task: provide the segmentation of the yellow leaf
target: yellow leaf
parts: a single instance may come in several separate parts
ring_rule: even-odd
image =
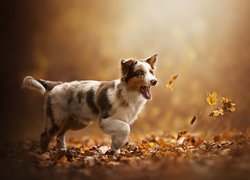
[[[152,142],[147,143],[149,144],[150,148],[154,147],[155,144]]]
[[[220,109],[217,109],[212,112],[209,116],[217,117],[221,115],[222,117],[224,115],[224,111],[221,107]]]
[[[212,93],[208,93],[207,95],[207,99],[206,99],[209,105],[214,106],[212,105],[216,105],[218,100],[217,99],[217,94],[214,90]]]
[[[229,110],[231,112],[233,112],[237,109],[234,107],[230,107]]]
[[[166,85],[167,88],[171,89],[172,92],[173,90],[173,82],[177,79],[179,75],[178,74],[176,75],[172,75],[171,79],[170,79]]]
[[[169,82],[168,83],[166,86],[168,88],[172,91],[173,91],[173,82],[171,81]]]
[[[227,98],[223,97],[221,99],[222,104],[223,103],[229,103],[227,102],[232,101]]]
[[[177,79],[179,75],[177,74],[178,75],[173,75],[172,78],[173,81]]]

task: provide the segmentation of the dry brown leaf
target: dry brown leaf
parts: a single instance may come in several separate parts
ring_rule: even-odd
[[[190,122],[191,125],[193,125],[197,118],[196,114],[195,117],[194,115]]]
[[[65,156],[60,157],[57,161],[57,163],[64,164],[68,163],[67,162],[67,157]]]

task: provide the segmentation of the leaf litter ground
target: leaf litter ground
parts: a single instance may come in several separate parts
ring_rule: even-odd
[[[52,143],[51,152],[47,153],[41,152],[38,142],[28,141],[2,144],[0,150],[1,160],[0,162],[1,176],[5,178],[27,179],[27,177],[35,179],[80,179],[84,178],[91,179],[141,179],[145,178],[152,179],[181,178],[190,179],[212,179],[216,178],[239,179],[250,179],[250,130],[243,133],[235,130],[229,130],[212,137],[203,136],[198,134],[192,134],[186,131],[182,131],[172,134],[160,132],[143,136],[133,135],[129,142],[124,145],[119,156],[114,157],[108,146],[110,142],[106,139],[98,139],[87,137],[81,139],[77,138],[69,139],[67,151],[58,151]]]

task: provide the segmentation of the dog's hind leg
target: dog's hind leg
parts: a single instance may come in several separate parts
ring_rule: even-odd
[[[40,140],[40,146],[43,151],[49,151],[49,147],[48,147],[50,142],[54,136],[58,133],[59,128],[56,124],[55,126],[53,126],[50,128],[48,129],[47,127],[45,130],[41,135]]]
[[[75,116],[70,116],[72,117],[69,117],[63,126],[63,129],[62,127],[57,135],[56,142],[57,140],[57,146],[59,150],[65,151],[67,148],[66,149],[65,133],[69,130],[77,130],[82,129],[88,127],[91,123],[92,122],[88,119],[81,119]]]
[[[49,151],[48,144],[49,146],[50,139],[47,131],[45,128],[45,131],[41,134],[40,139],[40,146],[41,150],[47,152],[45,151]]]
[[[65,137],[65,133],[69,130],[67,126],[64,126],[57,135],[56,140],[57,144],[57,148],[62,151],[66,151],[67,150],[66,145]]]
[[[107,118],[105,119],[101,119],[99,123],[101,129],[106,133],[110,135],[111,135],[112,139],[111,149],[116,153],[114,154],[119,154],[120,150],[120,149],[126,142],[128,138],[130,131],[130,127],[128,123],[115,119],[111,118]]]
[[[40,145],[42,150],[44,151],[48,151],[49,149],[48,147],[50,142],[54,136],[58,134],[61,129],[62,129],[64,121],[62,117],[58,116],[55,116],[54,111],[55,109],[52,108],[51,99],[52,98],[48,96],[46,100],[45,113],[46,118],[46,122],[45,131],[41,134],[40,141]]]

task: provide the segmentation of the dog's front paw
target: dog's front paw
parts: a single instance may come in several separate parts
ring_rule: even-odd
[[[58,151],[65,152],[67,151],[67,148],[65,147],[57,147]]]
[[[115,157],[119,156],[120,152],[120,149],[116,150],[109,150],[104,154],[107,155],[110,157]]]
[[[117,156],[120,154],[120,149],[116,150],[112,150],[114,151],[114,154],[112,155]]]

